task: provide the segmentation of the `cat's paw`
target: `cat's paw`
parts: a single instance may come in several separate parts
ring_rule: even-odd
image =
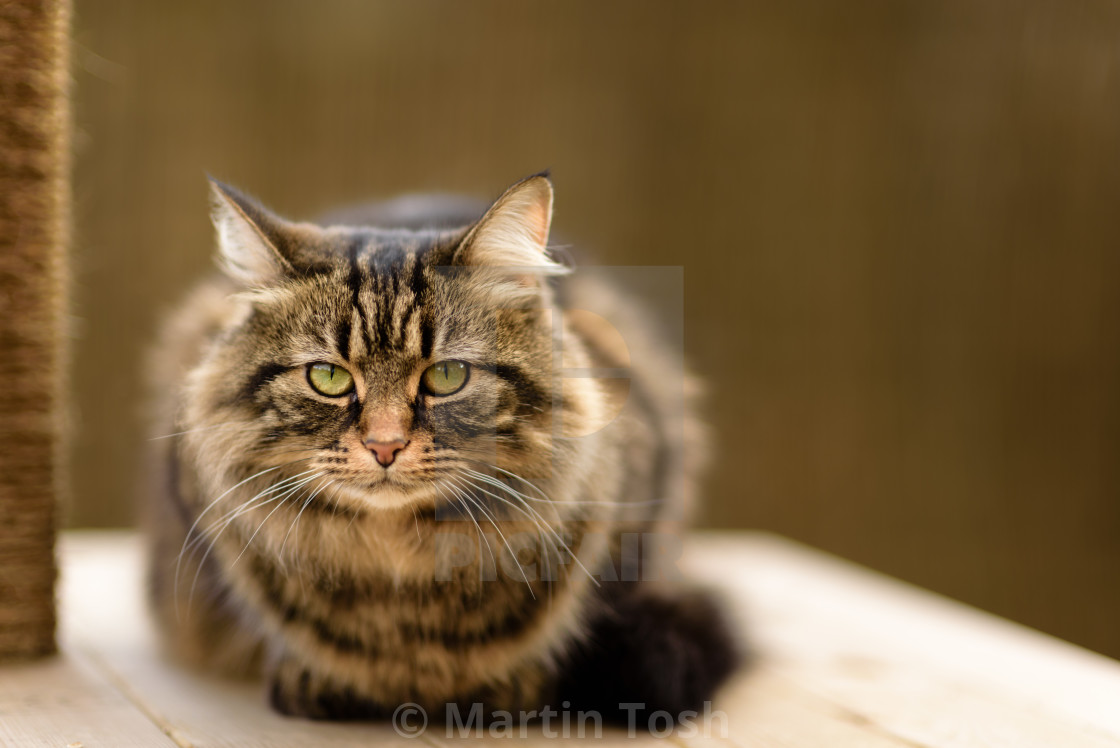
[[[743,661],[743,652],[723,609],[711,595],[699,590],[668,590],[639,585],[612,599],[607,610],[592,623],[588,638],[571,655],[569,666],[560,683],[560,696],[576,705],[601,711],[606,718],[621,721],[628,716],[619,704],[645,704],[638,714],[661,710],[677,716],[686,711],[701,711],[714,692]]]
[[[268,689],[269,701],[273,709],[284,715],[317,720],[358,720],[383,718],[388,715],[381,706],[355,692],[352,687],[333,684],[327,679],[292,664],[286,664],[274,669],[269,678]]]

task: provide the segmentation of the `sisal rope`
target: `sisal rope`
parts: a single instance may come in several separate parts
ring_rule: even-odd
[[[55,650],[54,584],[55,580],[54,539],[61,480],[65,304],[69,198],[68,31],[70,0],[0,0],[0,658],[10,659],[45,654]]]

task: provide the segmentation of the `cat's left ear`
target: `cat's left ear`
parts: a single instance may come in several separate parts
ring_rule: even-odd
[[[246,287],[265,287],[297,274],[309,264],[307,248],[313,245],[313,227],[307,224],[291,223],[277,216],[253,199],[229,186],[210,178],[211,196],[211,218],[216,230],[220,264],[228,276]]]
[[[537,285],[540,276],[560,275],[569,272],[569,268],[557,262],[549,255],[547,246],[552,215],[553,191],[548,175],[540,174],[523,179],[506,190],[467,234],[455,256],[455,264],[481,266],[505,269],[524,286]]]

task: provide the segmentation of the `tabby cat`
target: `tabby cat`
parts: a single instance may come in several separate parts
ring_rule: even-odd
[[[223,273],[201,284],[168,322],[152,359],[157,473],[145,498],[150,542],[150,590],[156,617],[171,654],[207,669],[266,678],[272,706],[285,714],[330,719],[381,717],[408,701],[439,713],[449,703],[513,711],[563,703],[617,717],[623,701],[675,713],[700,706],[737,664],[736,643],[715,600],[675,579],[672,542],[692,498],[702,447],[679,360],[660,345],[652,319],[588,270],[574,272],[548,252],[553,190],[546,174],[514,184],[489,208],[447,198],[405,199],[356,211],[322,225],[285,221],[233,188],[212,182],[212,214]]]

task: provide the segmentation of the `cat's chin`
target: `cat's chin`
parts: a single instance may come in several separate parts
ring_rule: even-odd
[[[422,485],[411,486],[398,483],[384,482],[374,487],[352,486],[340,485],[337,494],[338,500],[347,505],[366,510],[390,510],[406,508],[411,509],[427,509],[433,507],[438,497],[435,487]]]

